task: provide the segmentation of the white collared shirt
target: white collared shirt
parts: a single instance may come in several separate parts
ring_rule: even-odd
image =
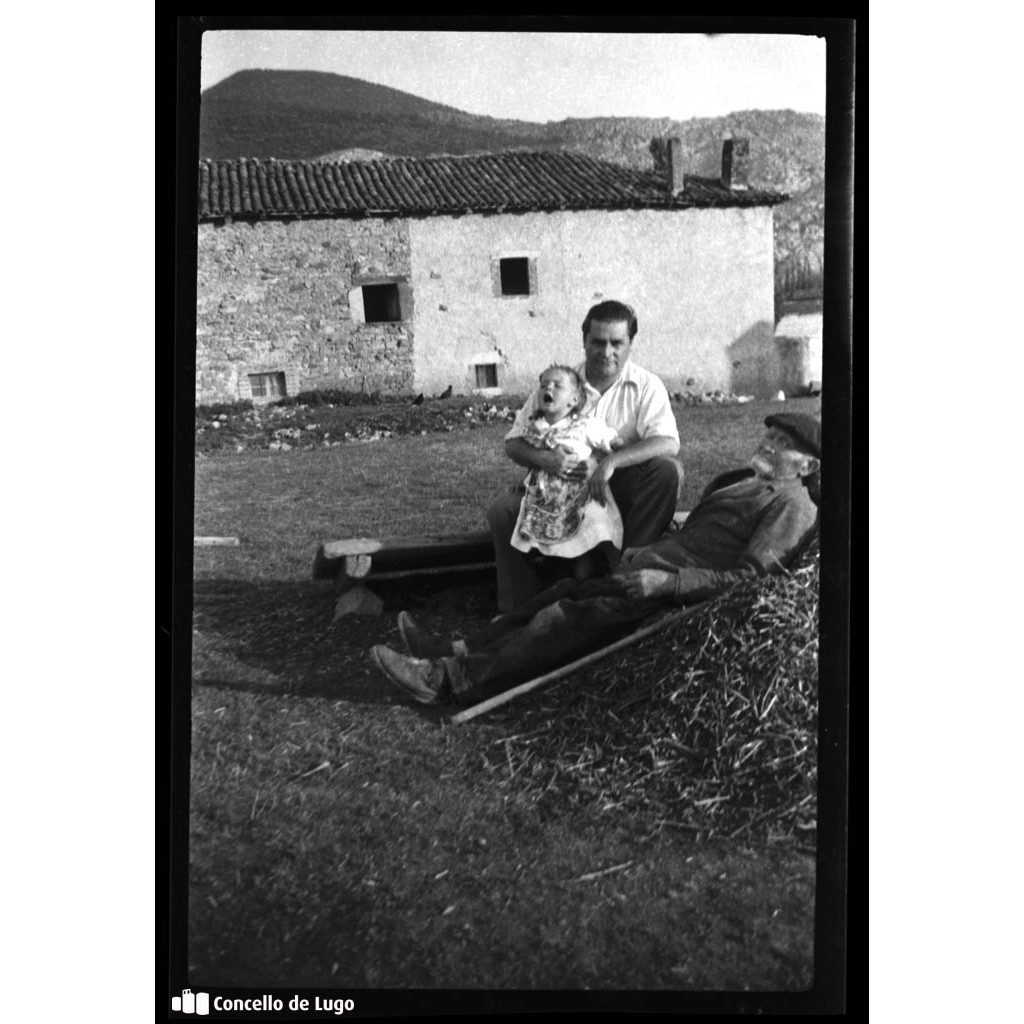
[[[615,381],[603,394],[585,381],[585,361],[575,368],[584,382],[588,400],[583,415],[594,415],[603,420],[629,445],[651,437],[667,437],[679,442],[677,425],[667,390],[660,378],[628,359]],[[505,436],[506,441],[522,436],[527,426],[540,408],[540,387],[534,390],[518,413],[512,426]]]

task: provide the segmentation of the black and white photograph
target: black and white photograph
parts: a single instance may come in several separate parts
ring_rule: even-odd
[[[852,19],[380,19],[179,18],[175,401],[184,452],[176,531],[175,601],[187,624],[173,676],[172,854],[166,1013],[276,1017],[581,1010],[846,1012],[851,388],[856,27]]]

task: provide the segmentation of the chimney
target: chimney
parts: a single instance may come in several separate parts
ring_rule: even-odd
[[[749,140],[745,138],[738,138],[726,137],[723,141],[721,182],[724,187],[733,190],[739,191],[748,189],[749,145]]]
[[[683,152],[681,140],[677,138],[668,138],[667,143],[666,163],[667,187],[672,195],[676,196],[684,190]]]

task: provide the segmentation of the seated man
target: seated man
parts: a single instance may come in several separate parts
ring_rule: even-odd
[[[680,529],[647,546],[625,551],[619,571],[609,577],[584,581],[565,579],[513,612],[497,616],[481,633],[464,641],[437,642],[419,631],[406,612],[399,615],[399,628],[412,656],[407,657],[381,645],[371,649],[371,658],[382,672],[422,703],[476,703],[610,643],[660,607],[708,598],[744,579],[782,570],[812,537],[817,525],[817,507],[809,492],[816,486],[820,460],[820,425],[816,419],[800,413],[780,413],[766,418],[767,430],[742,479],[723,485],[718,477]]]
[[[611,300],[592,306],[582,324],[585,361],[576,368],[584,383],[589,409],[618,433],[625,445],[601,459],[589,480],[591,495],[604,506],[609,491],[622,515],[625,547],[645,546],[660,537],[672,520],[677,504],[683,468],[674,457],[679,451],[678,429],[668,393],[661,379],[629,360],[638,325],[636,315],[630,306]],[[497,498],[487,510],[495,550],[498,611],[511,611],[537,595],[541,588],[540,576],[527,556],[510,545],[523,496],[522,486]],[[535,447],[523,439],[529,424],[541,408],[539,388],[527,400],[505,438],[506,455],[520,466],[571,478],[584,478],[590,468],[566,450]]]

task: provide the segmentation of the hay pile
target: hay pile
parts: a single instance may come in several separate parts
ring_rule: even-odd
[[[816,817],[818,599],[819,559],[816,543],[787,574],[742,583],[691,617],[556,685],[502,709],[501,721],[511,735],[497,742],[493,757],[507,763],[510,776],[542,803],[596,803],[600,810],[652,811],[662,824],[711,835],[813,843]]]

